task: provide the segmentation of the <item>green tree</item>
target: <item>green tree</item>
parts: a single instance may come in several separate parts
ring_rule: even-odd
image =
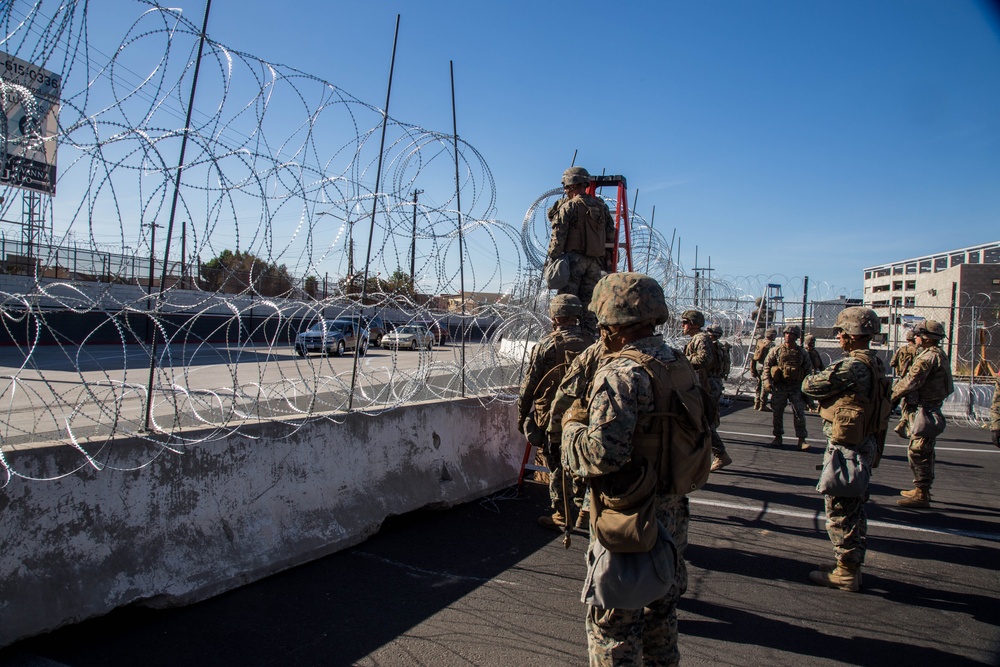
[[[228,249],[223,251],[216,257],[201,265],[199,285],[205,291],[237,294],[246,292],[261,296],[285,296],[292,292],[294,284],[286,266],[267,262],[250,253],[234,252]]]

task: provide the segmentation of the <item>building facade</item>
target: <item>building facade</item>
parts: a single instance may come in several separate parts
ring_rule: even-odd
[[[893,262],[864,269],[864,304],[879,313],[890,345],[897,346],[905,339],[905,329],[922,319],[933,319],[943,323],[948,338],[943,344],[953,361],[956,373],[967,374],[985,358],[996,368],[1000,341],[1000,240],[996,242]]]

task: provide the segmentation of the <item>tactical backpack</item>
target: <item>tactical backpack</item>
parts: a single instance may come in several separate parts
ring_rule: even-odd
[[[540,379],[533,392],[531,401],[534,411],[533,417],[536,425],[545,431],[548,427],[551,414],[552,400],[573,359],[591,344],[586,339],[575,336],[571,337],[561,330],[556,330],[553,335],[555,348],[562,356],[562,361],[552,368]]]
[[[879,364],[869,361],[866,355],[850,356],[866,365],[872,377],[871,390],[869,395],[863,397],[860,393],[848,392],[819,401],[819,413],[822,419],[831,422],[831,442],[850,448],[860,446],[868,436],[875,436],[877,453],[872,467],[878,467],[883,452],[892,410],[891,393],[891,381]]]
[[[588,257],[605,257],[606,233],[604,215],[606,208],[602,200],[588,196],[578,196],[569,201],[569,205],[573,206],[576,213],[576,223],[570,226],[567,234],[566,251],[577,252]]]
[[[712,457],[712,443],[711,426],[717,419],[717,409],[714,402],[701,385],[691,365],[680,351],[675,350],[677,361],[667,364],[637,349],[628,349],[605,356],[605,359],[623,357],[640,364],[653,380],[655,412],[641,416],[633,437],[632,465],[656,472],[658,492],[673,495],[684,495],[703,487],[709,476]]]

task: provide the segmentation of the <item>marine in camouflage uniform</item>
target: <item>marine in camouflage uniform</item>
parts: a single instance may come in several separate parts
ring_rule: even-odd
[[[873,383],[885,375],[885,365],[875,352],[869,349],[871,337],[880,332],[880,323],[876,312],[862,307],[849,307],[840,312],[835,327],[839,330],[838,337],[845,356],[827,369],[807,376],[802,383],[802,392],[808,396],[827,405],[839,399],[860,396],[865,402],[854,405],[872,405],[866,401],[871,395]],[[866,553],[867,518],[864,506],[870,496],[867,487],[859,497],[840,497],[825,495],[826,528],[837,558],[837,565],[810,572],[810,579],[818,584],[849,591],[859,591],[861,583],[861,569]],[[856,450],[864,463],[873,466],[877,453],[875,433],[864,433],[861,444],[837,442],[834,438],[833,423],[824,418],[823,431],[828,443],[824,459],[824,465],[840,445]]]
[[[890,364],[896,378],[900,378],[906,375],[913,361],[920,350],[916,344],[914,330],[908,327],[905,334],[906,343],[898,348],[894,353],[891,359]],[[904,438],[908,437],[907,426],[907,419],[901,414],[900,419],[894,430],[899,436]]]
[[[683,333],[691,337],[684,350],[685,355],[696,372],[703,387],[715,403],[717,414],[722,393],[721,362],[713,337],[709,332],[702,329],[705,323],[704,314],[694,309],[683,311],[681,321]],[[715,471],[732,463],[732,459],[726,451],[725,445],[717,431],[718,420],[711,427],[713,459],[712,470]]]
[[[561,366],[564,372],[572,359],[595,342],[594,337],[582,331],[578,321],[584,311],[580,301],[575,295],[556,295],[550,300],[549,311],[554,330],[539,340],[532,350],[527,371],[519,392],[518,405],[520,430],[533,445],[540,448],[549,472],[549,486],[552,514],[539,517],[539,523],[547,528],[562,529],[570,518],[566,514],[564,483],[572,490],[573,504],[580,510],[577,522],[581,527],[587,524],[587,486],[577,479],[565,479],[561,462],[559,438],[550,439],[546,432],[548,420],[541,424],[535,400],[545,400],[539,393],[548,391],[547,386],[557,386],[563,377],[547,377],[551,371]],[[554,396],[554,389],[548,396]]]
[[[939,411],[944,401],[954,390],[949,357],[938,345],[945,335],[943,325],[933,320],[927,320],[914,326],[915,342],[920,350],[906,374],[895,382],[892,391],[892,400],[900,403],[909,434],[908,460],[914,479],[914,489],[901,491],[902,498],[896,502],[900,507],[925,508],[930,506],[930,491],[934,478],[936,438],[919,437],[913,434],[913,418],[919,406]]]
[[[762,381],[766,390],[771,392],[773,439],[769,446],[780,447],[784,430],[783,415],[786,405],[791,402],[794,428],[799,448],[804,451],[810,449],[806,440],[808,436],[805,420],[805,408],[801,385],[803,379],[810,374],[812,367],[809,355],[795,343],[801,333],[799,326],[792,325],[783,330],[784,342],[769,351],[763,364]]]
[[[825,365],[820,354],[815,348],[816,338],[813,334],[808,334],[803,338],[804,348],[809,356],[812,367],[812,373],[816,373],[824,370]],[[804,401],[807,409],[812,410],[816,408],[815,402],[808,395],[804,395]]]
[[[615,238],[615,225],[607,205],[602,199],[589,195],[586,191],[591,179],[589,173],[581,167],[571,167],[564,172],[562,179],[565,196],[556,202],[547,213],[552,229],[546,261],[552,261],[565,256],[569,263],[569,283],[558,290],[558,294],[573,294],[579,297],[585,309],[590,303],[595,285],[600,278],[602,270],[612,270],[611,259]],[[583,328],[593,335],[597,335],[596,318],[588,311],[584,311]]]
[[[902,377],[906,374],[915,357],[919,351],[918,347],[915,343],[915,335],[913,329],[907,329],[905,336],[907,342],[896,350],[891,360],[890,365],[897,377]]]
[[[777,335],[776,329],[772,328],[768,328],[765,332],[764,337],[758,340],[750,363],[750,369],[751,375],[755,380],[755,400],[754,409],[762,411],[767,409],[768,397],[768,393],[764,388],[762,378],[762,367],[767,355],[774,346],[774,341]]]
[[[563,424],[563,464],[572,474],[585,478],[597,478],[617,471],[628,463],[632,455],[632,440],[638,423],[656,409],[651,376],[633,359],[618,357],[593,360],[593,346],[584,353],[567,376],[561,388],[573,394],[582,386],[589,387],[584,407],[574,405],[567,410]],[[607,609],[589,606],[586,623],[591,665],[679,665],[679,657],[676,606],[687,585],[687,572],[683,557],[688,541],[689,508],[686,496],[656,494],[655,515],[672,535],[678,551],[678,566],[675,579],[667,595],[642,609]],[[688,364],[682,353],[665,345],[661,336],[653,334],[654,327],[667,320],[667,309],[661,288],[652,278],[636,273],[615,273],[603,278],[597,286],[591,307],[601,324],[602,347],[609,353],[633,347],[667,364]],[[590,379],[579,376],[594,369],[594,376]]]

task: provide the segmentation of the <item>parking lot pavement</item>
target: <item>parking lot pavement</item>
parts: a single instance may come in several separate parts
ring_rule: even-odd
[[[720,431],[735,462],[692,496],[689,590],[679,606],[683,665],[1000,665],[1000,492],[1000,451],[989,444],[986,431],[950,426],[938,443],[937,477],[930,510],[906,510],[895,505],[899,490],[910,485],[904,442],[893,436],[873,481],[869,513],[869,551],[860,595],[822,588],[808,582],[808,571],[833,559],[822,516],[822,498],[814,489],[822,448],[819,418],[808,414],[811,450],[769,448],[771,413],[753,411],[743,402],[724,416]],[[370,667],[417,665],[586,665],[584,606],[579,602],[586,535],[575,534],[567,550],[558,534],[539,527],[535,519],[547,509],[547,490],[529,482],[518,495],[515,489],[447,510],[425,510],[389,520],[377,535],[353,548],[188,607],[170,610],[126,609],[23,642],[0,652],[0,665],[362,665]]]

